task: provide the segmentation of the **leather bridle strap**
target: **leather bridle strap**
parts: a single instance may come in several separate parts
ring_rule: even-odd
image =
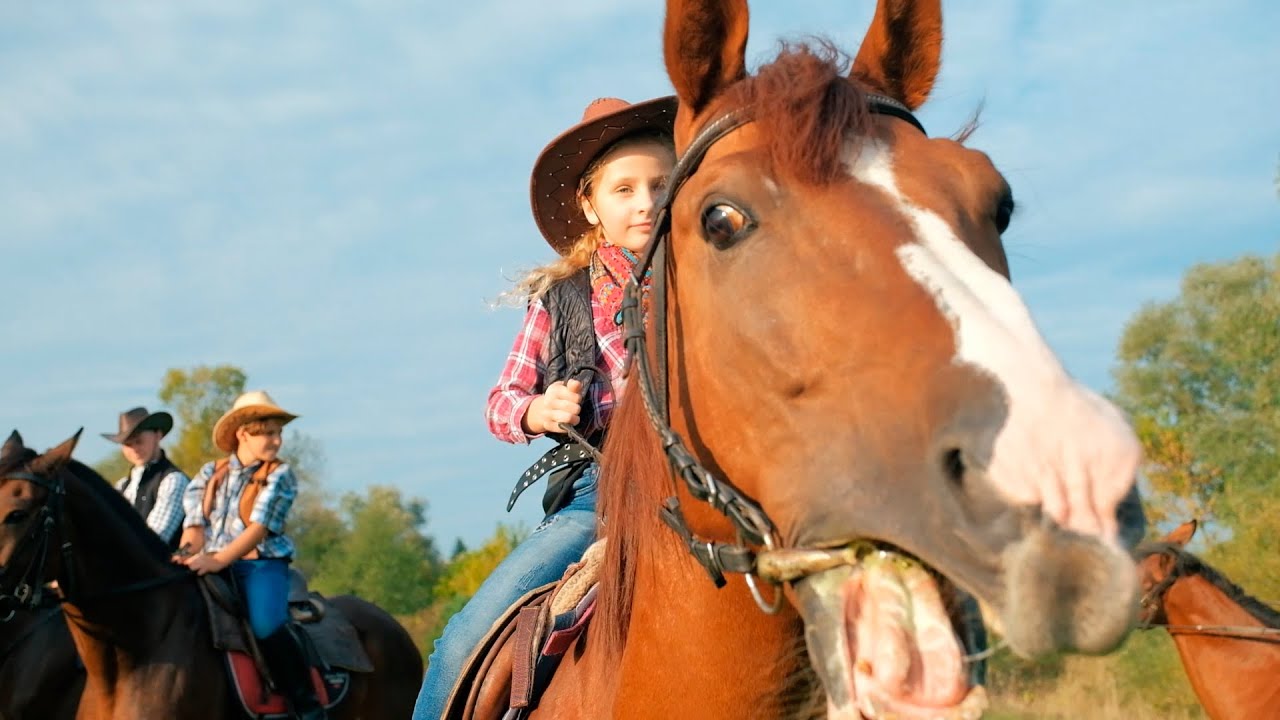
[[[31,472],[11,471],[4,474],[4,479],[15,479],[30,482],[46,490],[48,495],[38,512],[38,518],[29,527],[27,532],[19,541],[13,555],[21,555],[27,546],[34,545],[31,559],[21,574],[15,574],[11,595],[0,588],[0,621],[8,621],[16,608],[34,609],[41,606],[44,590],[42,578],[47,561],[49,549],[62,507],[64,488],[62,483]],[[65,568],[69,566],[71,551],[70,543],[65,543],[60,547]],[[10,575],[7,568],[0,568],[0,584]]]
[[[707,503],[730,520],[738,537],[735,543],[699,540],[688,527],[676,497],[666,498],[660,511],[660,518],[680,536],[699,563],[705,568],[718,588],[725,585],[725,572],[743,573],[758,604],[768,613],[776,612],[781,603],[781,592],[766,603],[753,580],[758,575],[757,552],[749,546],[763,546],[766,552],[776,550],[775,526],[760,506],[730,483],[715,478],[688,449],[669,421],[669,386],[667,322],[666,263],[672,223],[671,210],[679,190],[694,173],[712,146],[730,133],[752,121],[749,109],[738,109],[713,120],[698,133],[675,164],[664,193],[654,209],[653,225],[647,250],[635,267],[624,289],[622,312],[627,352],[649,418],[672,469],[694,498]],[[904,104],[882,95],[866,94],[869,111],[901,118],[924,132],[924,128]],[[653,267],[651,301],[655,350],[651,367],[642,297],[645,273]],[[764,578],[777,584],[795,578]],[[829,554],[839,552],[814,549],[810,553]]]

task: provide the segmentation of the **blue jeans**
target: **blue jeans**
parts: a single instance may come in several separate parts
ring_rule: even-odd
[[[570,564],[579,560],[596,536],[596,503],[598,466],[591,466],[575,484],[573,498],[566,507],[545,519],[526,540],[516,547],[490,575],[464,607],[450,619],[442,635],[436,642],[413,714],[413,720],[438,720],[442,717],[448,697],[463,669],[463,665],[497,620],[517,600],[531,590],[559,579]]]
[[[289,589],[288,560],[276,558],[239,560],[232,563],[231,568],[244,596],[252,632],[257,639],[266,638],[285,625],[288,620],[288,593]]]

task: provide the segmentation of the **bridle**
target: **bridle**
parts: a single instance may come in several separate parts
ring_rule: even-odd
[[[41,505],[36,518],[28,527],[26,532],[19,540],[11,557],[20,557],[27,548],[32,547],[30,560],[20,574],[12,575],[15,579],[10,590],[6,590],[7,582],[11,574],[11,568],[7,566],[0,568],[0,622],[10,621],[18,609],[36,609],[40,607],[45,589],[43,580],[50,547],[62,513],[66,489],[59,474],[51,479],[35,473],[23,471],[4,472],[3,479],[25,480],[45,489],[48,495]],[[64,568],[69,567],[71,552],[71,541],[64,541],[60,547]],[[70,576],[63,592],[69,596],[72,590]]]
[[[60,594],[59,602],[73,602],[82,603],[148,589],[195,577],[189,573],[166,573],[139,581],[113,587],[88,595],[81,592],[72,570],[73,542],[66,532],[59,532],[63,526],[66,490],[62,477],[63,470],[51,477],[25,471],[4,472],[0,479],[26,480],[46,490],[47,495],[39,510],[38,515],[18,542],[11,557],[20,557],[28,547],[33,547],[30,560],[19,574],[10,575],[10,566],[0,567],[0,622],[10,621],[19,609],[35,610],[41,608],[45,590],[44,581],[50,548],[54,541],[55,534],[62,538],[59,548],[63,571],[58,579]],[[9,577],[15,578],[10,586]]]
[[[694,456],[669,422],[669,383],[667,362],[666,267],[672,225],[671,210],[680,188],[694,174],[712,145],[753,120],[748,108],[730,111],[706,125],[695,137],[673,168],[665,192],[655,207],[649,245],[625,287],[622,308],[626,346],[647,413],[672,468],[695,499],[706,503],[730,520],[737,534],[736,543],[709,541],[695,536],[687,525],[676,496],[665,499],[659,517],[681,537],[698,563],[705,568],[718,588],[726,585],[725,573],[743,574],[754,600],[765,613],[775,614],[782,604],[781,584],[842,565],[856,563],[871,547],[813,548],[779,548],[775,525],[758,503],[727,481],[716,477]],[[869,93],[865,95],[870,113],[897,117],[926,132],[907,106],[889,97]],[[650,366],[642,296],[645,272],[653,267],[651,295],[656,368]],[[756,581],[756,577],[775,586],[773,599],[766,601]],[[751,548],[763,546],[762,553]]]
[[[1157,554],[1167,556],[1173,563],[1173,567],[1165,576],[1142,595],[1139,601],[1139,607],[1145,617],[1153,617],[1161,604],[1164,595],[1173,584],[1183,577],[1181,558],[1182,554],[1174,548],[1164,548],[1147,554],[1148,556]],[[1151,622],[1143,621],[1142,625],[1151,626]]]
[[[1194,635],[1251,640],[1269,643],[1280,643],[1280,628],[1249,626],[1205,625],[1174,625],[1166,623],[1155,623],[1147,618],[1154,618],[1162,603],[1164,594],[1179,580],[1198,571],[1194,568],[1189,569],[1185,561],[1188,555],[1173,547],[1164,547],[1147,553],[1147,557],[1158,554],[1168,557],[1173,563],[1168,573],[1141,596],[1139,603],[1141,614],[1137,628],[1144,630],[1162,628],[1175,635]]]

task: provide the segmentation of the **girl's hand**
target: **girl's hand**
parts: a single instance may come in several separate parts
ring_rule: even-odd
[[[533,435],[560,431],[560,425],[573,426],[580,422],[581,403],[583,387],[581,382],[572,379],[566,382],[557,381],[549,386],[543,394],[536,397],[528,406],[523,421],[526,431]]]
[[[186,559],[184,563],[188,568],[194,571],[199,575],[219,572],[227,567],[227,563],[220,561],[215,554],[199,553]]]

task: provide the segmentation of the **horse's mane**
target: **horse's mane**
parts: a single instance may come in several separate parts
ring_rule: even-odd
[[[147,524],[145,520],[129,502],[97,472],[92,468],[72,458],[64,467],[64,471],[70,474],[77,482],[73,491],[83,491],[93,497],[96,502],[103,506],[103,510],[115,517],[131,531],[146,552],[160,560],[167,560],[170,554],[169,548]]]
[[[599,514],[604,523],[602,533],[607,539],[604,566],[598,594],[599,609],[594,634],[600,637],[606,653],[611,656],[620,653],[625,644],[631,613],[637,559],[646,544],[651,543],[664,529],[658,518],[658,511],[664,496],[672,492],[667,460],[648,418],[634,373],[627,383],[623,399],[615,409],[604,446],[600,481]]]
[[[1280,628],[1280,612],[1247,593],[1241,588],[1197,556],[1184,550],[1177,544],[1166,542],[1152,542],[1141,545],[1137,550],[1137,557],[1142,558],[1155,554],[1164,554],[1174,558],[1175,566],[1172,572],[1178,576],[1198,575],[1208,581],[1257,620],[1271,628]]]
[[[774,170],[793,174],[799,180],[821,184],[830,182],[845,174],[845,144],[863,134],[869,125],[871,117],[864,94],[855,83],[849,81],[845,69],[849,64],[847,56],[827,40],[818,39],[808,43],[782,43],[776,60],[759,68],[755,74],[731,86],[716,103],[725,109],[747,107],[767,144],[765,150]]]
[[[667,459],[646,412],[634,374],[628,382],[624,398],[615,410],[605,444],[600,480],[599,513],[607,543],[591,636],[607,657],[618,657],[625,648],[631,616],[638,560],[641,556],[652,557],[656,547],[669,547],[685,552],[673,532],[660,521],[658,512],[665,497],[675,493]],[[826,694],[807,657],[803,635],[797,635],[795,647],[784,653],[777,675],[786,678],[785,684],[762,695],[759,701],[777,709],[778,716],[796,720],[826,717]]]

